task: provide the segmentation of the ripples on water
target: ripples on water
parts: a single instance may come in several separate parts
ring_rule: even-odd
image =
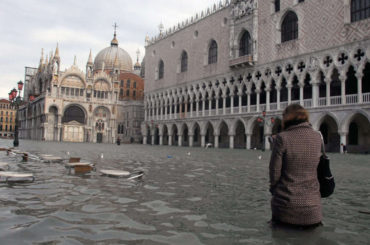
[[[130,145],[69,144],[65,143],[21,141],[20,149],[35,153],[46,153],[67,157],[66,152],[96,164],[97,169],[110,169],[131,170],[140,168],[146,172],[143,181],[127,181],[123,179],[101,176],[96,172],[82,176],[70,175],[62,164],[52,164],[36,162],[21,163],[20,158],[6,156],[6,152],[0,152],[0,161],[10,162],[11,170],[31,172],[37,177],[35,183],[8,185],[0,182],[0,244],[180,244],[213,244],[362,244],[370,244],[370,215],[358,213],[370,210],[370,177],[370,157],[363,155],[331,155],[332,169],[336,177],[337,187],[334,197],[323,200],[324,214],[324,226],[312,231],[272,230],[267,223],[271,215],[269,203],[270,197],[268,190],[268,166],[269,152],[262,153],[262,160],[258,159],[260,151],[226,150]],[[0,139],[0,146],[10,146],[13,142]],[[103,160],[99,157],[104,152]]]

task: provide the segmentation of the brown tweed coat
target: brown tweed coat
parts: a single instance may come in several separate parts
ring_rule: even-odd
[[[319,188],[319,183],[317,177],[317,168],[321,154],[321,137],[319,133],[313,130],[309,123],[301,123],[290,127],[276,136],[273,146],[269,168],[270,182],[270,191],[272,194],[271,206],[273,219],[290,224],[301,225],[309,225],[318,223],[322,221],[321,198]]]

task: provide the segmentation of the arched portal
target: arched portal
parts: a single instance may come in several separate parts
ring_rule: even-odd
[[[208,123],[206,129],[205,142],[206,144],[208,143],[212,143],[210,144],[214,145],[214,129],[211,123]]]
[[[199,147],[200,145],[201,147],[201,140],[200,127],[198,123],[195,123],[193,131],[194,132],[193,141],[193,146]]]
[[[173,125],[173,129],[172,140],[172,145],[174,146],[178,146],[178,129],[176,125]]]
[[[262,149],[263,147],[264,128],[262,125],[261,125],[256,121],[254,122],[251,140],[251,148],[254,149]]]
[[[322,122],[319,128],[320,131],[323,137],[324,142],[326,151],[329,152],[339,152],[340,150],[340,137],[338,133],[338,126],[335,121],[331,116],[327,115],[322,119]]]
[[[188,127],[185,123],[183,126],[183,132],[182,136],[183,134],[182,141],[182,146],[189,146],[189,132]]]
[[[368,119],[363,115],[359,113],[356,113],[351,119],[348,125],[348,131],[347,148],[348,152],[359,153],[365,153],[365,152],[369,153],[370,151],[370,123]]]
[[[152,141],[151,143],[152,140],[150,127],[148,125],[146,128],[147,142],[145,142],[149,145],[151,145]]]
[[[72,142],[83,142],[84,140],[84,127],[86,120],[86,118],[84,110],[80,108],[80,107],[76,105],[72,105],[67,108],[64,113],[62,120],[63,126],[63,130],[62,139],[63,141]]]
[[[246,148],[246,133],[244,125],[239,119],[238,122],[236,124],[235,133],[234,146],[235,148],[244,149]]]
[[[219,147],[222,148],[228,148],[229,146],[229,136],[228,132],[229,130],[227,124],[224,122],[222,122],[220,126],[219,144]]]
[[[163,128],[163,145],[168,145],[168,129],[166,125],[164,125]]]
[[[159,130],[157,126],[154,131],[154,145],[159,145]]]

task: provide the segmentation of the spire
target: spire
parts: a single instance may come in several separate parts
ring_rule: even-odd
[[[88,64],[93,64],[92,56],[92,52],[90,48],[89,58],[88,59]]]
[[[49,59],[47,53],[46,55],[45,64],[47,65],[49,63]]]
[[[161,22],[158,27],[160,32],[160,36],[164,35],[163,34],[164,26],[162,22]]]
[[[59,55],[59,51],[58,42],[56,48],[54,58],[60,58]]]
[[[111,42],[111,46],[118,46],[118,41],[116,37],[116,28],[118,27],[116,23],[115,22],[113,26],[114,28],[114,36]]]
[[[140,51],[139,48],[136,53],[137,55],[137,61],[134,66],[134,70],[138,70],[142,67],[141,66],[139,61]]]
[[[77,66],[77,62],[76,55],[74,57],[74,64],[72,65]]]

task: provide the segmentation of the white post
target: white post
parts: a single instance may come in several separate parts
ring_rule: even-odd
[[[143,145],[146,145],[147,143],[147,136],[143,136]]]
[[[229,138],[230,136],[230,143],[229,141],[230,145],[230,149],[234,149],[234,135],[230,135]]]
[[[180,146],[181,148],[182,144],[182,135],[178,135],[178,146]]]
[[[163,143],[163,135],[160,135],[160,137],[159,141],[160,141],[159,143],[162,147]]]
[[[193,135],[189,135],[189,147],[193,147],[194,136]]]
[[[219,148],[219,135],[215,135],[214,138],[215,148]]]
[[[201,147],[205,147],[205,135],[201,135]]]
[[[251,148],[251,135],[250,134],[246,134],[246,148],[247,150]]]

